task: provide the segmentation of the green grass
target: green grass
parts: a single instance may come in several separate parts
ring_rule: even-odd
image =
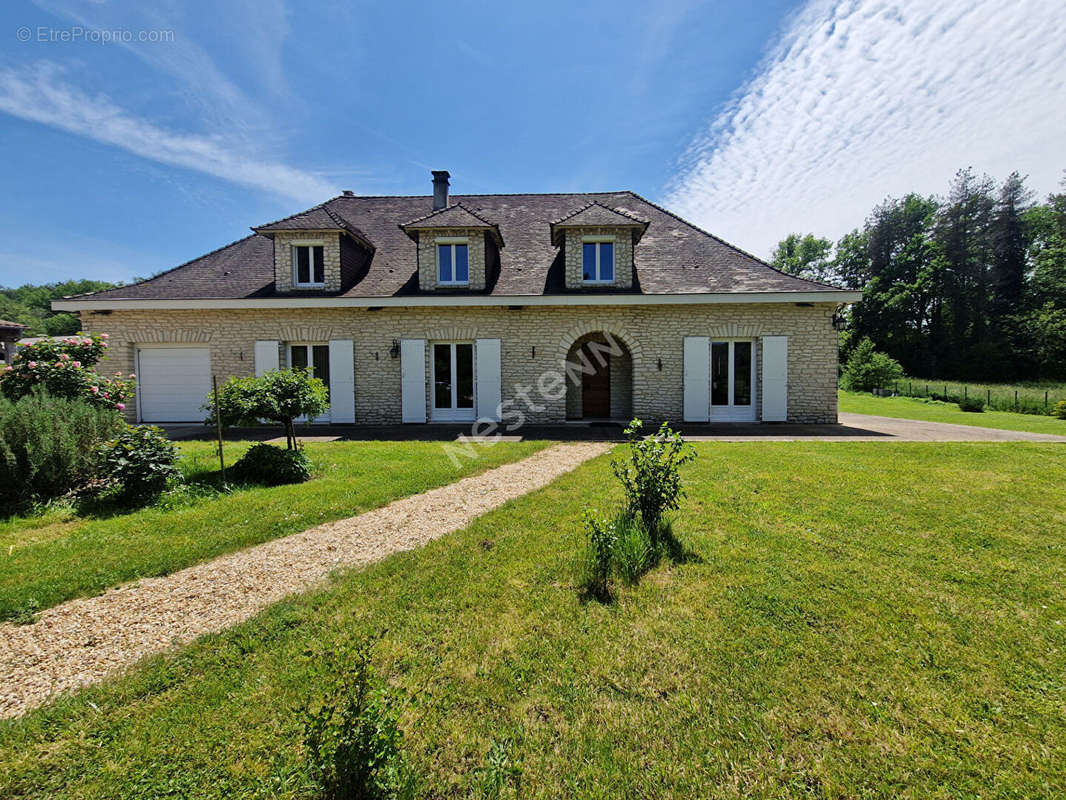
[[[1066,421],[1054,417],[993,411],[974,413],[960,411],[957,404],[903,397],[876,397],[872,395],[841,390],[839,394],[839,411],[845,412],[957,424],[1006,430],[1066,435]]]
[[[468,797],[490,749],[504,747],[521,768],[522,798],[876,798],[1052,798],[1066,794],[1066,502],[1058,477],[1066,470],[1066,448],[1044,444],[833,443],[700,443],[698,461],[685,470],[690,490],[674,528],[699,559],[659,566],[608,606],[577,599],[571,565],[581,546],[581,512],[586,503],[606,512],[619,500],[605,457],[588,463],[540,492],[510,502],[465,530],[336,580],[329,589],[281,604],[225,634],[213,636],[0,727],[0,797],[309,797],[294,706],[309,692],[312,660],[339,641],[385,630],[375,661],[395,692],[410,696],[402,716],[407,746],[427,798]]]
[[[269,488],[244,488],[225,495],[192,493],[165,500],[161,506],[109,516],[81,517],[70,507],[51,510],[38,516],[13,518],[0,523],[0,619],[28,620],[34,610],[47,608],[71,598],[98,593],[111,586],[140,577],[163,575],[214,556],[378,507],[399,498],[453,482],[457,479],[528,455],[546,445],[538,442],[502,442],[478,449],[479,459],[460,458],[461,466],[456,468],[439,442],[338,442],[307,445],[306,451],[315,465],[315,477],[307,484]],[[191,480],[202,480],[218,466],[213,442],[182,442],[182,469]],[[231,466],[250,444],[237,442],[226,444],[226,461]]]
[[[1013,384],[998,383],[974,383],[913,378],[904,378],[895,383],[894,391],[898,394],[927,398],[934,394],[942,400],[946,396],[953,400],[966,396],[977,397],[989,402],[990,407],[999,411],[1046,415],[1058,400],[1066,400],[1066,383],[1050,381],[1040,382],[1025,382]]]

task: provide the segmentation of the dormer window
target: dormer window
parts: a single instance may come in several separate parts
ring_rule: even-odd
[[[436,242],[437,246],[437,276],[438,284],[444,286],[468,286],[469,280],[468,240],[464,238],[460,239],[438,238]]]
[[[612,284],[615,279],[614,244],[614,237],[583,237],[582,242],[582,279],[584,284]]]
[[[297,287],[322,287],[325,283],[325,269],[324,246],[319,244],[293,244],[292,249],[293,277],[293,285]]]

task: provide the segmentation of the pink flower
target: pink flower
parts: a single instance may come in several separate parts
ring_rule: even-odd
[[[82,366],[80,361],[75,360],[72,363],[73,366],[79,368]]]
[[[97,386],[92,386],[91,385],[90,390],[93,394],[98,394],[99,392],[99,387]]]
[[[116,408],[120,411],[124,411],[126,407],[125,404],[120,402],[116,404]]]
[[[109,338],[109,334],[105,333],[101,333],[103,334],[100,334],[100,338],[105,340]]]
[[[31,370],[32,369],[36,368],[38,362],[34,361],[30,361],[28,362],[28,366]]]
[[[129,376],[130,379],[135,379],[136,377],[136,375],[132,373]]]

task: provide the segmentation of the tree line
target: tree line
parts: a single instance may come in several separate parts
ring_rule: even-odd
[[[848,329],[841,336],[842,360],[865,338],[900,362],[912,376],[977,381],[1040,380],[1066,379],[1066,185],[1041,203],[1035,202],[1023,176],[1013,172],[1001,183],[968,169],[957,172],[945,196],[912,194],[887,199],[872,210],[862,227],[848,233],[835,243],[813,234],[791,234],[777,244],[770,263],[787,273],[864,291],[863,301],[850,308]]]
[[[26,284],[17,288],[6,288],[0,285],[0,319],[28,325],[26,336],[44,335],[61,336],[76,333],[81,329],[77,315],[64,312],[54,312],[51,308],[51,301],[62,297],[113,288],[121,284],[93,280],[70,280],[61,282],[37,285]]]

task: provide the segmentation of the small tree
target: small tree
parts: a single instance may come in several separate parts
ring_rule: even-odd
[[[133,373],[127,378],[117,372],[112,379],[99,375],[91,368],[98,363],[107,347],[106,334],[81,334],[72,337],[58,338],[46,337],[35,343],[21,348],[8,367],[0,368],[0,394],[13,401],[27,396],[39,389],[56,398],[84,401],[92,405],[121,411],[125,409],[125,401],[133,394],[135,383]]]
[[[328,390],[321,380],[313,377],[309,368],[272,370],[258,377],[231,378],[219,388],[218,410],[214,408],[213,394],[202,408],[210,412],[206,424],[214,426],[217,412],[223,426],[254,426],[264,419],[282,424],[285,430],[288,450],[297,449],[293,420],[305,416],[310,422],[329,409]]]
[[[887,355],[876,350],[872,341],[865,337],[853,350],[845,366],[841,379],[842,388],[852,391],[870,391],[881,389],[903,377],[903,369],[899,362]]]
[[[655,434],[648,436],[643,435],[643,421],[635,418],[624,431],[629,438],[629,457],[624,460],[612,460],[612,470],[622,484],[626,497],[628,513],[633,516],[639,515],[654,546],[659,547],[662,516],[667,510],[678,509],[680,498],[684,496],[679,467],[695,458],[694,448],[684,442],[683,438],[664,421]]]

